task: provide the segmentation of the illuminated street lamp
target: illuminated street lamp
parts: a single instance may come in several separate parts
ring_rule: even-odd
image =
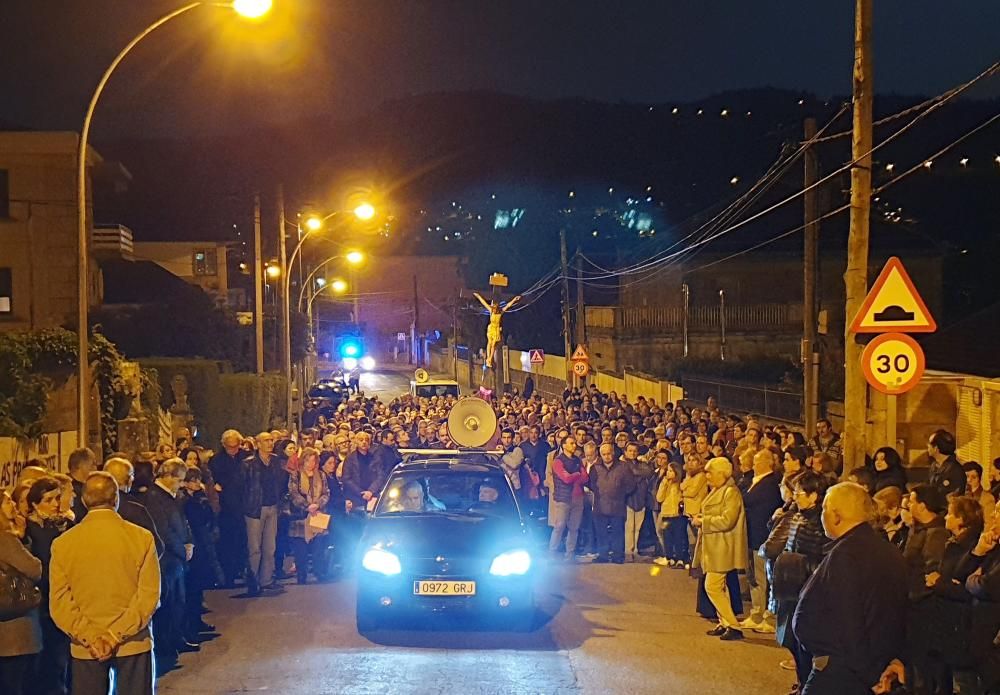
[[[336,279],[331,283],[331,287],[334,292],[338,294],[342,294],[346,291],[348,286],[345,280],[340,279]]]
[[[354,209],[354,213],[357,218],[364,221],[372,219],[375,214],[375,208],[370,204],[366,202],[359,205]]]
[[[357,250],[353,250],[343,255],[339,254],[328,257],[318,264],[309,274],[306,279],[302,284],[296,306],[297,310],[301,311],[305,300],[305,292],[318,272],[334,261],[339,260],[346,260],[350,265],[355,266],[361,264],[365,259],[365,254],[361,251]],[[324,278],[316,277],[316,285],[319,286],[319,281]]]
[[[265,266],[265,272],[268,278],[275,279],[281,276],[281,269],[279,265],[273,264],[269,264]]]
[[[230,3],[203,1],[192,2],[166,14],[148,26],[131,40],[108,66],[97,85],[89,103],[82,126],[78,146],[77,158],[78,286],[78,314],[77,319],[78,341],[78,411],[77,416],[78,446],[87,446],[88,428],[88,414],[87,409],[90,391],[89,354],[89,231],[87,225],[87,155],[90,129],[95,111],[104,89],[115,70],[136,45],[153,32],[177,17],[203,5],[230,9],[244,18],[258,20],[264,17],[272,8],[273,0],[234,0]]]
[[[355,250],[347,253],[345,257],[348,262],[353,265],[357,265],[364,261],[364,254],[360,251]]]

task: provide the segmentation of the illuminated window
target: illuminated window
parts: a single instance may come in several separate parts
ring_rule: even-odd
[[[12,293],[13,288],[12,277],[12,272],[11,268],[0,268],[0,315],[12,314]]]
[[[215,249],[196,249],[192,256],[193,275],[197,276],[212,276],[217,275],[217,254]]]

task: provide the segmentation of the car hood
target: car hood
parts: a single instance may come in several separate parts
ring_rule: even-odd
[[[431,558],[441,555],[452,557],[492,556],[508,550],[524,547],[527,541],[527,531],[519,520],[484,516],[445,515],[429,514],[425,516],[380,517],[369,519],[363,537],[363,547],[370,547],[377,544],[401,557],[416,558]]]

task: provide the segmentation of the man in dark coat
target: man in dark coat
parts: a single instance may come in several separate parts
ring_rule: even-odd
[[[208,463],[220,504],[217,556],[222,567],[226,587],[232,588],[237,578],[243,574],[247,565],[246,534],[242,503],[242,459],[246,454],[241,447],[243,436],[237,430],[228,430],[221,436],[222,449],[214,454]]]
[[[87,509],[82,500],[83,487],[88,476],[99,467],[95,453],[90,449],[85,447],[74,450],[70,453],[68,459],[68,469],[74,492],[73,510],[75,523],[79,523],[87,513]]]
[[[157,668],[161,670],[170,668],[175,664],[179,652],[199,650],[197,646],[187,642],[184,638],[184,625],[186,600],[185,585],[186,566],[193,554],[193,543],[191,531],[183,513],[182,503],[177,497],[186,475],[186,464],[179,459],[175,458],[162,462],[153,485],[141,496],[141,501],[147,509],[164,544],[164,552],[160,562],[161,587],[160,606],[153,618],[154,645]]]
[[[955,456],[956,444],[955,436],[945,430],[941,429],[933,433],[928,440],[927,451],[931,461],[928,473],[928,483],[937,487],[946,495],[965,493],[966,481],[964,470]]]
[[[614,562],[621,565],[624,561],[625,537],[626,497],[635,489],[635,481],[628,466],[616,459],[613,445],[603,444],[599,451],[601,461],[591,467],[589,475],[589,485],[594,494],[593,519],[596,532],[595,550],[599,556],[594,561],[598,563]]]
[[[803,588],[793,619],[794,634],[805,650],[813,655],[812,671],[800,691],[803,695],[869,695],[889,667],[898,665],[905,649],[907,602],[906,566],[900,553],[871,526],[869,521],[874,515],[873,502],[863,487],[849,482],[835,485],[829,489],[823,502],[822,521],[826,535],[836,542]]]
[[[779,475],[775,471],[777,462],[775,453],[768,449],[763,449],[754,454],[752,476],[747,490],[743,496],[748,529],[749,550],[752,561],[752,572],[747,572],[750,576],[750,588],[752,607],[751,614],[741,624],[742,628],[771,634],[775,629],[775,616],[768,608],[769,587],[766,570],[766,560],[757,551],[769,536],[769,523],[775,511],[782,506]]]
[[[377,466],[378,462],[371,449],[371,436],[363,431],[356,436],[356,450],[350,453],[344,463],[342,481],[345,495],[352,503],[355,509],[364,511],[371,501],[378,495],[385,480],[382,473]]]

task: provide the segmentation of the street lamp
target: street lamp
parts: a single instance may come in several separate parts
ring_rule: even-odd
[[[260,19],[270,11],[274,0],[234,0],[230,2],[192,2],[162,16],[133,38],[119,53],[104,72],[92,96],[85,114],[78,145],[77,167],[78,267],[78,314],[77,319],[78,341],[78,419],[78,446],[86,446],[88,433],[88,414],[87,409],[90,391],[89,358],[89,236],[87,224],[87,174],[86,170],[89,135],[94,113],[104,89],[115,70],[136,45],[153,32],[170,21],[202,5],[227,8],[248,19]]]
[[[315,343],[316,338],[313,317],[313,306],[315,299],[329,287],[335,294],[341,295],[348,290],[348,283],[341,279],[335,279],[330,283],[319,286],[311,295],[308,299],[306,305],[307,321],[312,339]]]
[[[283,370],[286,380],[286,416],[291,423],[292,407],[292,370],[290,316],[290,298],[291,270],[307,238],[312,234],[325,228],[327,221],[342,214],[346,211],[338,210],[323,217],[312,215],[307,217],[304,224],[305,228],[290,256],[286,256],[284,248],[285,240],[285,220],[282,215],[280,222],[279,246],[280,244],[283,275],[282,284],[282,338],[284,366]],[[375,209],[370,203],[362,203],[354,208],[353,213],[359,220],[370,220],[375,214]],[[301,306],[301,290],[300,299],[297,306]],[[308,286],[308,282],[304,282],[303,287]],[[302,228],[301,222],[299,226],[300,232]]]
[[[363,262],[365,258],[365,254],[359,250],[354,250],[342,255],[334,255],[325,259],[316,266],[308,275],[303,283],[299,293],[297,304],[296,303],[297,310],[301,310],[305,296],[305,290],[309,287],[311,282],[318,272],[330,263],[334,261],[343,259],[352,265],[357,265]],[[321,280],[326,280],[317,276],[316,280],[317,286]]]

